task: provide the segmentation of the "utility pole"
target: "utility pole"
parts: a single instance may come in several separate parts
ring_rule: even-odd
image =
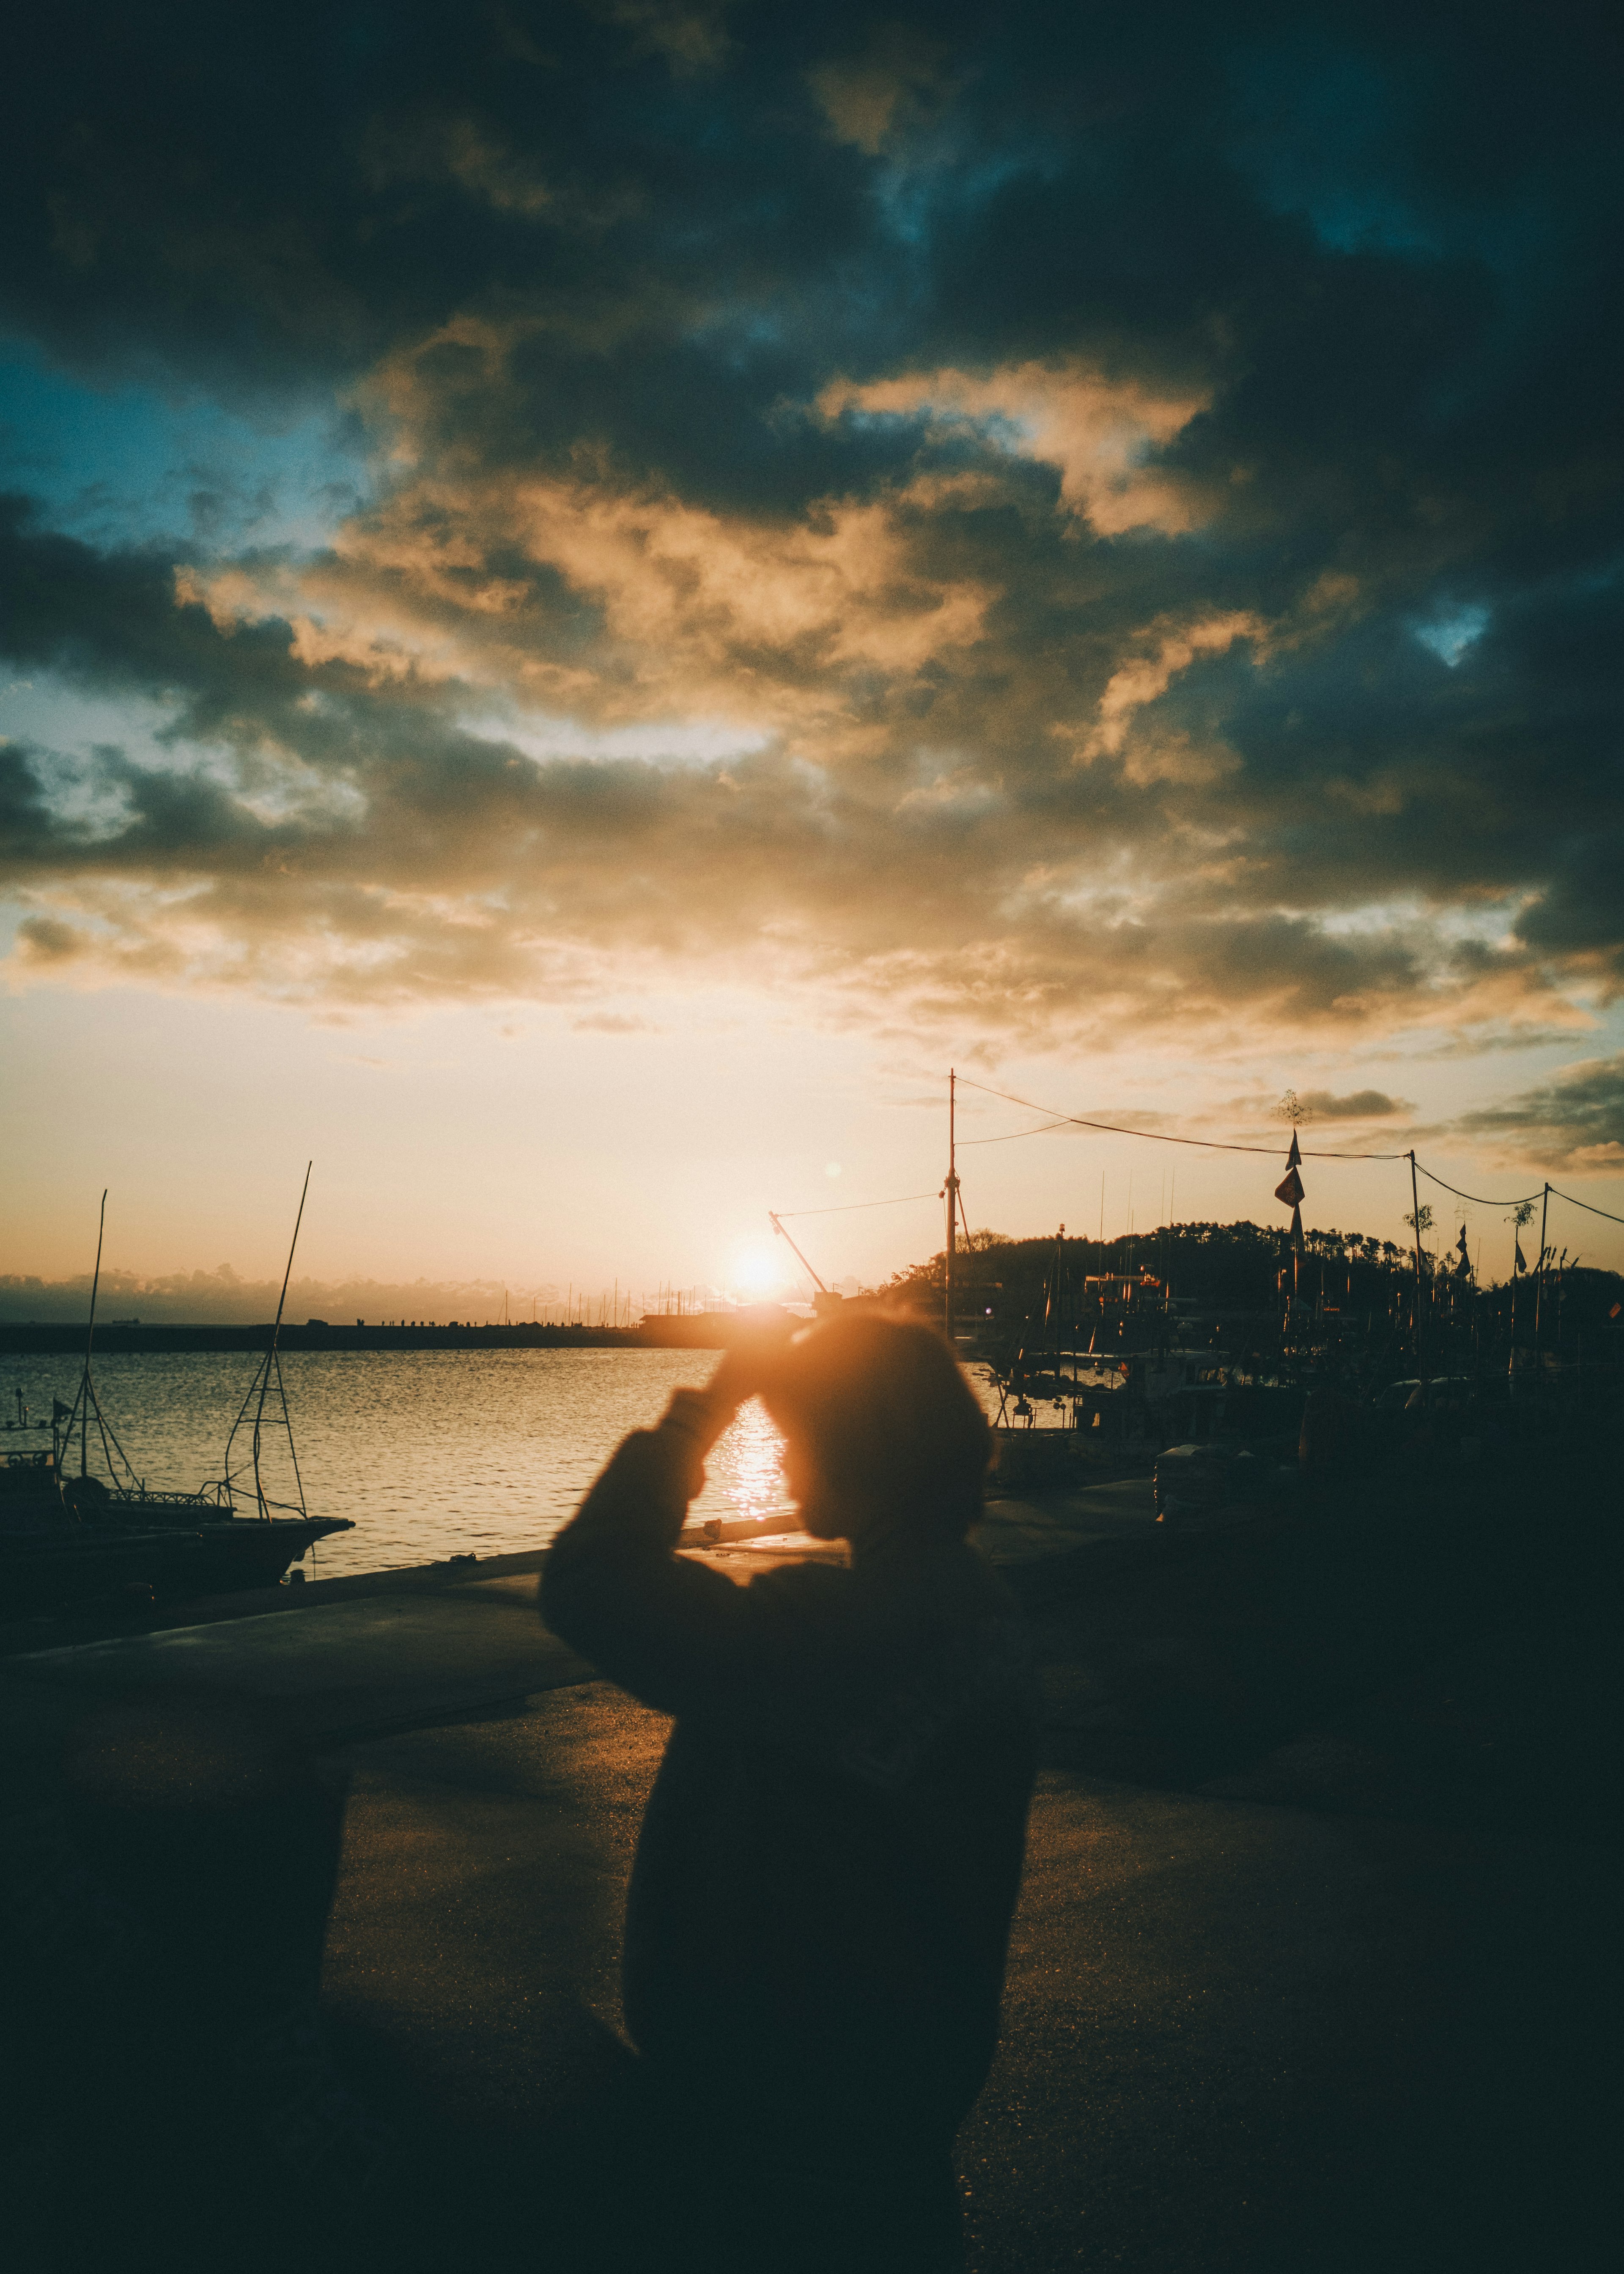
[[[959,1185],[956,1171],[956,1070],[950,1069],[950,1152],[948,1173],[944,1187],[947,1209],[944,1286],[944,1329],[950,1346],[953,1345],[954,1321],[956,1240]]]

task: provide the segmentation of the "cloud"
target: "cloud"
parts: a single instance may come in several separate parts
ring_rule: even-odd
[[[1155,449],[1170,442],[1209,402],[1206,393],[1161,389],[1135,377],[1113,376],[1081,365],[1027,363],[975,376],[953,369],[903,374],[856,385],[840,380],[823,388],[816,407],[831,421],[851,412],[915,418],[928,435],[947,440],[960,427],[996,449],[1054,465],[1059,472],[1061,501],[1104,535],[1151,527],[1175,533],[1196,526],[1205,517],[1199,493],[1149,463]]]
[[[1417,1109],[1413,1103],[1373,1088],[1340,1095],[1323,1089],[1307,1089],[1297,1094],[1298,1103],[1313,1120],[1369,1120],[1413,1116]],[[1232,1101],[1228,1110],[1251,1121],[1265,1116],[1277,1119],[1279,1098],[1254,1095]]]
[[[1449,1126],[1449,1133],[1471,1140],[1508,1162],[1579,1175],[1614,1174],[1624,1169],[1624,1052],[1608,1058],[1581,1060],[1563,1069],[1550,1081],[1496,1105],[1477,1109],[1458,1118]]]
[[[1369,1088],[1339,1096],[1325,1090],[1312,1090],[1303,1093],[1301,1102],[1317,1118],[1364,1120],[1411,1115],[1417,1111],[1412,1103],[1394,1098],[1382,1092]]]
[[[817,64],[808,74],[808,82],[834,134],[869,155],[877,155],[894,132],[918,124],[945,89],[947,49],[912,27],[891,22],[874,27],[858,54]]]
[[[73,539],[15,500],[0,520],[0,646],[35,684],[155,707],[156,736],[0,746],[0,847],[22,919],[12,981],[251,990],[321,1006],[528,996],[603,1021],[605,998],[703,977],[797,993],[808,1016],[955,1032],[966,1048],[1251,1048],[1431,1030],[1444,1050],[1583,1028],[1624,985],[1624,794],[1615,761],[1620,486],[1612,413],[1620,328],[1598,196],[1612,128],[1581,33],[1538,56],[1457,53],[1440,28],[1273,40],[1207,9],[1140,25],[948,8],[777,19],[715,8],[612,4],[392,20],[356,66],[326,14],[297,8],[251,73],[229,32],[198,46],[184,10],[132,51],[112,13],[90,7],[70,89],[43,25],[27,32],[1,177],[15,218],[4,307],[17,329],[98,384],[147,377],[244,402],[345,395],[372,437],[357,505],[318,547]],[[661,764],[648,737],[697,719],[718,742]],[[1370,1091],[1323,1107],[1349,1119],[1410,1111]]]

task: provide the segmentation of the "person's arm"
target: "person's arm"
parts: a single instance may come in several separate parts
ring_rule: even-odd
[[[650,1706],[675,1713],[719,1703],[751,1676],[761,1646],[747,1591],[724,1575],[673,1554],[688,1502],[703,1485],[703,1457],[756,1384],[742,1356],[730,1352],[705,1391],[678,1391],[657,1428],[632,1433],[618,1449],[571,1522],[553,1541],[541,1582],[540,1608],[548,1626],[605,1674]]]

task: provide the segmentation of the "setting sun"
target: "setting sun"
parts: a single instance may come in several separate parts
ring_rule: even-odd
[[[771,1250],[763,1245],[754,1244],[740,1250],[735,1258],[732,1283],[740,1292],[756,1299],[762,1298],[777,1286],[781,1276],[778,1263]]]

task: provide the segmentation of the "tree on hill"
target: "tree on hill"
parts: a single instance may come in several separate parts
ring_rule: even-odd
[[[1059,1245],[1069,1286],[1080,1300],[1085,1281],[1150,1274],[1176,1298],[1214,1308],[1270,1309],[1282,1299],[1282,1275],[1291,1260],[1286,1230],[1244,1221],[1184,1223],[1105,1240],[1068,1237]],[[1395,1301],[1407,1300],[1414,1273],[1413,1250],[1380,1236],[1331,1228],[1305,1233],[1305,1254],[1297,1275],[1298,1296],[1360,1310],[1385,1311]],[[1020,1238],[978,1228],[959,1252],[955,1279],[966,1315],[974,1307],[1030,1316],[1039,1311],[1057,1252],[1055,1233]],[[945,1266],[944,1251],[894,1274],[887,1291],[929,1312],[941,1306]],[[1431,1227],[1425,1207],[1422,1231]]]

